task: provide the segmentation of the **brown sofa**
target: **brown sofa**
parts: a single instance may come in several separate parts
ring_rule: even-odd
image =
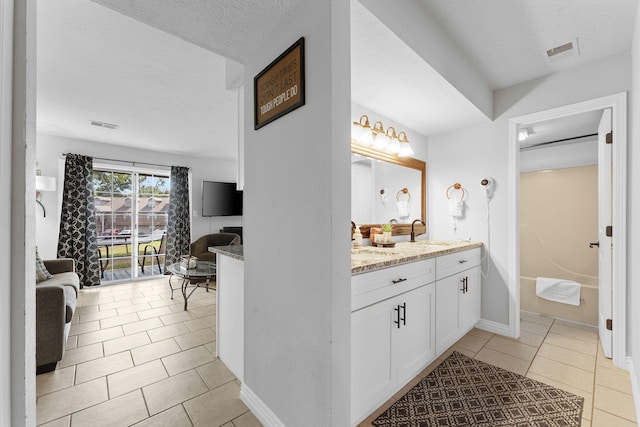
[[[79,289],[79,279],[75,271],[75,265],[73,259],[63,258],[59,259],[44,261],[46,268],[54,277],[36,284],[36,358],[37,374],[53,371],[56,367],[58,361],[62,359],[76,305]]]

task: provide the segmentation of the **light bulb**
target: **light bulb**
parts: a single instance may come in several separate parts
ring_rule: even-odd
[[[405,132],[403,131],[398,134],[399,147],[398,156],[399,157],[407,157],[413,155],[414,153],[409,143],[408,138]]]
[[[375,138],[374,143],[374,147],[377,149],[382,150],[386,150],[389,145],[389,137],[384,134],[378,133]]]

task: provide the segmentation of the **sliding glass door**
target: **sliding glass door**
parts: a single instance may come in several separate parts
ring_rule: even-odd
[[[169,199],[170,177],[168,172],[156,171],[142,171],[94,167],[93,177],[101,277],[102,281],[124,280],[133,278],[163,274],[166,242],[167,214]]]

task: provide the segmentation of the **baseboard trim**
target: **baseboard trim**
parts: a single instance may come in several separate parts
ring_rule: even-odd
[[[636,415],[640,414],[640,385],[638,381],[638,377],[631,357],[627,356],[626,359],[626,363],[630,378],[632,393]]]
[[[285,425],[261,399],[243,383],[241,386],[240,394],[240,398],[243,402],[265,427],[286,427]]]
[[[475,327],[482,330],[490,332],[509,337],[511,336],[510,329],[508,325],[503,324],[492,321],[481,319],[476,325]]]

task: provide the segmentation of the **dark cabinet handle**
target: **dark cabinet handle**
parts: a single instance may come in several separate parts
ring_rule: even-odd
[[[394,311],[396,311],[396,319],[394,322],[397,326],[397,328],[400,328],[400,305],[397,305],[394,309]]]
[[[460,289],[462,292],[463,293],[467,293],[468,291],[468,277],[465,277],[460,280],[462,284],[462,288]]]
[[[589,243],[589,247],[591,248],[595,247],[599,247],[600,245],[599,246],[599,242],[600,241],[596,242]]]
[[[394,280],[392,279],[393,284],[397,284],[403,282],[407,280],[407,278],[401,278]]]
[[[406,325],[406,302],[401,305],[397,305],[394,309],[396,313],[396,320],[394,320],[394,324],[396,324],[399,329],[402,321],[402,325]],[[402,315],[401,317],[400,311],[402,308]]]
[[[462,259],[458,261],[460,265],[461,264],[468,262],[468,260],[464,259]]]

